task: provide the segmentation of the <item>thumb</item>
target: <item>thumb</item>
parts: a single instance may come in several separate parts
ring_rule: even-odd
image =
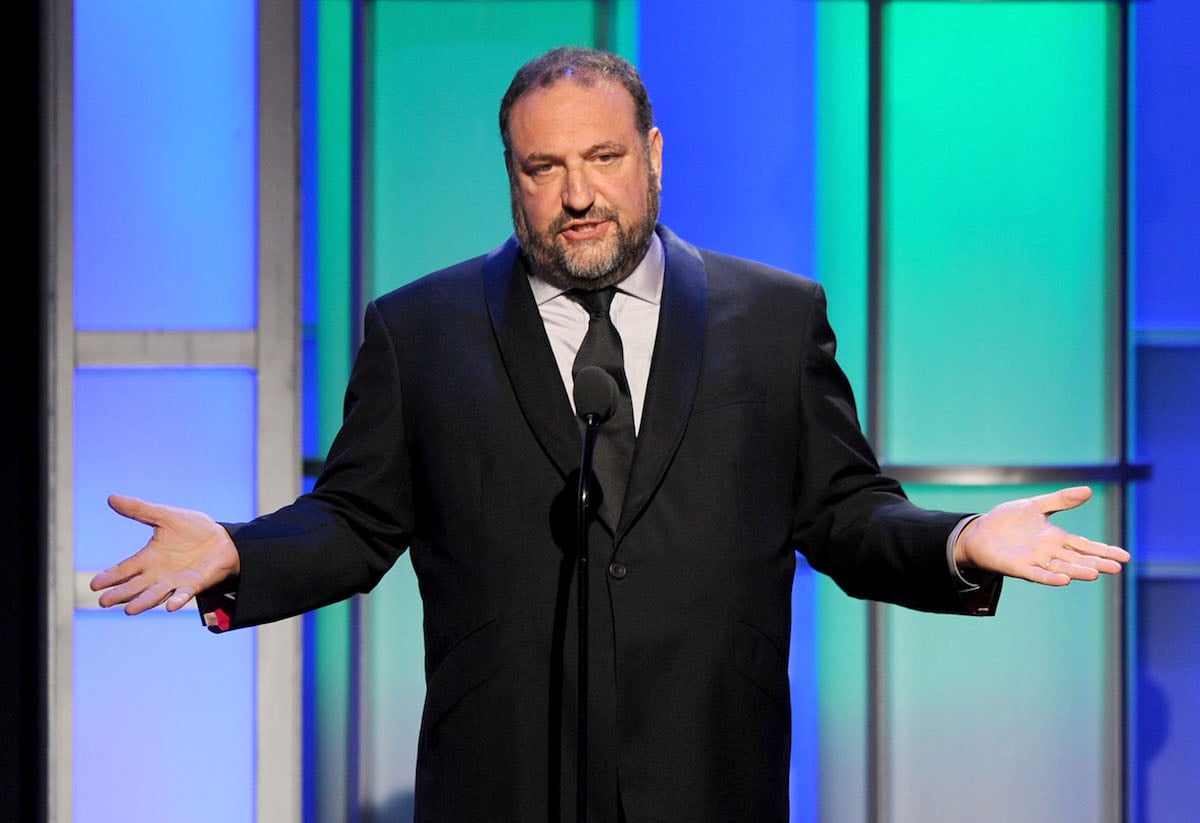
[[[1088,501],[1092,496],[1092,488],[1085,486],[1077,486],[1062,489],[1049,493],[1035,496],[1031,499],[1043,514],[1048,515],[1078,507]]]
[[[112,494],[107,498],[107,502],[111,509],[122,516],[129,518],[150,526],[157,526],[165,513],[165,507],[136,498],[116,494]]]

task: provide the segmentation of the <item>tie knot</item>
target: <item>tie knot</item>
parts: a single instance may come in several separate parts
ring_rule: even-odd
[[[603,317],[608,315],[617,289],[611,286],[602,289],[591,291],[575,290],[572,294],[588,311],[592,316]]]

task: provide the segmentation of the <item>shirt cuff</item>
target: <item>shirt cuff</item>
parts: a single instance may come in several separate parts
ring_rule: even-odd
[[[946,550],[948,568],[955,582],[957,590],[968,613],[978,615],[990,615],[994,613],[1001,586],[1002,576],[991,572],[980,572],[972,569],[972,577],[967,577],[954,561],[954,549],[958,539],[966,527],[981,515],[976,514],[964,518],[958,522],[947,539]]]
[[[981,516],[977,514],[965,517],[957,523],[947,539],[946,545],[947,563],[950,571],[956,582],[958,591],[962,593],[978,590],[981,584],[972,581],[965,577],[957,565],[954,558],[954,550],[959,537],[968,525]]]

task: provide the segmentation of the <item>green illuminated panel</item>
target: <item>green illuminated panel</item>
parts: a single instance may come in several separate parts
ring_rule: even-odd
[[[815,135],[815,208],[816,215],[815,274],[827,291],[830,320],[838,338],[838,361],[850,379],[858,399],[860,420],[866,425],[867,326],[867,110],[867,3],[821,2],[816,8]]]
[[[860,419],[866,426],[867,342],[867,13],[866,2],[821,2],[816,6],[815,128],[815,275],[827,290],[829,316],[838,338],[838,360],[854,385]],[[818,695],[819,801],[821,821],[862,821],[866,819],[867,605],[846,596],[830,579],[817,576],[815,588]],[[808,643],[808,638],[795,637],[794,644]]]
[[[317,157],[318,284],[319,314],[318,356],[319,452],[325,454],[341,424],[343,392],[348,381],[352,346],[351,323],[358,323],[360,318],[352,318],[351,295],[351,244],[352,56],[351,3],[325,1],[318,3],[317,108],[318,114]]]
[[[439,268],[485,252],[504,241],[512,231],[507,184],[497,122],[499,102],[514,72],[524,62],[557,45],[594,45],[596,4],[589,1],[538,2],[379,2],[366,5],[367,54],[366,61],[364,176],[364,293],[378,295]],[[368,803],[378,816],[405,820],[411,809],[414,762],[424,688],[420,598],[410,561],[402,558],[365,602],[363,724]],[[609,4],[608,33],[610,47],[629,58],[637,47],[637,5],[633,0]]]
[[[352,355],[352,327],[361,320],[352,316],[351,300],[352,50],[351,3],[346,0],[320,0],[316,5],[317,43],[315,101],[304,100],[304,105],[317,105],[317,145],[304,147],[304,151],[316,151],[316,218],[318,314],[317,355],[319,454],[325,454],[341,424],[343,398]],[[308,699],[312,714],[306,718],[311,730],[307,766],[321,777],[311,783],[310,814],[315,820],[340,820],[348,807],[348,798],[355,790],[349,770],[351,735],[350,604],[340,603],[323,608],[311,616],[310,654],[313,670]]]
[[[1107,403],[1116,359],[1109,331],[1113,281],[1110,235],[1114,235],[1110,180],[1113,121],[1109,108],[1111,8],[1105,3],[970,3],[893,2],[885,5],[883,168],[884,391],[883,449],[889,462],[1011,464],[1102,461],[1110,455]]]
[[[1053,588],[1008,579],[996,617],[978,620],[888,609],[888,668],[892,783],[889,787],[895,821],[967,820],[1042,821],[1104,821],[1106,717],[1116,710],[1109,697],[1108,657],[1117,642],[1106,623],[1106,602],[1118,580]],[[908,490],[920,505],[951,510],[983,510],[1003,500],[1053,490],[1041,487],[960,489],[914,486]],[[1103,539],[1117,498],[1100,487],[1095,498],[1079,510],[1054,516],[1064,529]],[[994,817],[980,816],[981,808],[994,810]]]
[[[498,104],[515,70],[527,60],[556,45],[592,45],[595,25],[593,3],[584,1],[532,2],[415,2],[375,3],[368,6],[372,42],[369,69],[365,230],[365,246],[371,293],[382,293],[429,272],[490,250],[512,233],[507,185],[497,121]]]

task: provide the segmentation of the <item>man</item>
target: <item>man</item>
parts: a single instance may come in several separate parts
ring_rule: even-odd
[[[1055,528],[1046,515],[1084,503],[1091,492],[1077,488],[1002,505],[978,518],[918,509],[880,471],[859,429],[849,387],[836,365],[820,287],[794,275],[692,247],[656,223],[664,146],[637,72],[620,58],[588,50],[559,48],[520,69],[499,111],[517,236],[487,255],[441,271],[373,302],[347,395],[346,416],[316,490],[285,509],[246,524],[222,527],[205,515],[114,496],[113,508],[156,528],[145,549],[92,580],[102,605],[176,610],[202,592],[237,592],[224,608],[204,607],[225,629],[280,619],[371,588],[403,550],[410,547],[424,605],[427,690],[417,765],[416,814],[422,821],[570,820],[574,804],[574,494],[579,471],[580,429],[570,404],[576,361],[616,356],[617,410],[597,453],[601,500],[590,533],[589,819],[600,821],[785,821],[788,813],[790,589],[797,550],[852,594],[931,611],[990,614],[1004,574],[1056,586],[1120,571],[1126,552]]]

